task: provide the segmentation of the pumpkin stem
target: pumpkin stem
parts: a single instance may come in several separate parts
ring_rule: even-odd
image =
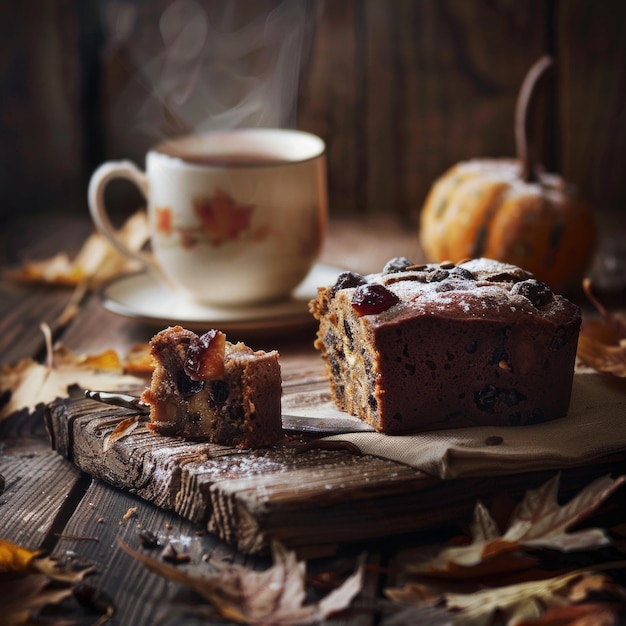
[[[536,87],[539,80],[543,75],[553,64],[553,60],[551,56],[545,55],[535,62],[528,72],[524,80],[518,95],[515,112],[515,136],[517,157],[520,164],[520,176],[524,181],[529,182],[536,180],[536,176],[528,148],[528,114],[531,102],[536,92]]]

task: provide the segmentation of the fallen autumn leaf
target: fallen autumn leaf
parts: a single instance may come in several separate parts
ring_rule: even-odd
[[[106,350],[96,355],[75,355],[60,346],[53,350],[49,346],[48,363],[42,364],[28,358],[20,361],[15,366],[3,366],[0,370],[0,396],[7,400],[0,407],[0,421],[21,410],[33,412],[38,405],[49,403],[59,397],[67,397],[69,386],[76,385],[85,389],[99,389],[105,391],[117,391],[145,385],[145,378],[124,373],[124,364],[113,350]]]
[[[600,313],[601,318],[584,320],[581,328],[577,350],[577,357],[587,366],[598,371],[620,377],[626,377],[626,319],[623,314],[612,313],[608,311],[593,293],[590,279],[586,279],[583,283],[583,288],[588,298]]]
[[[592,482],[562,507],[557,500],[559,479],[558,474],[539,488],[528,492],[512,513],[503,533],[481,502],[476,505],[472,530],[473,541],[468,545],[444,548],[433,557],[407,567],[408,581],[400,587],[386,589],[385,594],[398,605],[423,609],[446,608],[453,624],[465,626],[486,626],[496,623],[509,626],[536,623],[545,626],[564,626],[571,623],[580,626],[596,626],[594,620],[584,622],[587,611],[571,611],[579,622],[542,620],[547,609],[556,609],[580,603],[596,603],[600,615],[613,617],[624,608],[625,590],[612,582],[606,575],[592,569],[561,572],[558,576],[552,571],[537,568],[538,560],[527,554],[544,548],[564,552],[579,550],[593,550],[609,544],[609,540],[603,529],[593,528],[567,532],[583,520],[623,484],[626,477],[602,477]],[[613,562],[606,569],[623,566],[622,562]],[[598,601],[599,594],[611,597],[606,601]],[[512,578],[506,575],[517,569],[518,573]],[[597,624],[613,624],[613,621],[601,621]]]
[[[53,257],[45,260],[28,262],[16,269],[8,272],[8,277],[17,282],[38,283],[65,286],[75,286],[86,281],[93,288],[117,276],[141,268],[137,261],[132,261],[120,252],[100,233],[94,232],[87,239],[76,257],[72,260],[64,253],[59,253]],[[139,211],[130,217],[118,232],[118,236],[130,250],[139,251],[148,239],[148,226],[145,211]]]
[[[486,508],[479,501],[475,508],[472,529],[473,541],[468,545],[445,548],[431,561],[409,567],[408,572],[415,574],[453,578],[470,578],[482,575],[528,568],[534,563],[523,551],[527,548],[546,548],[563,551],[592,549],[608,544],[608,539],[604,531],[596,528],[585,529],[575,532],[566,532],[586,517],[626,481],[626,475],[613,480],[610,476],[598,478],[586,487],[564,506],[559,505],[557,499],[559,479],[557,475],[538,489],[528,491],[522,501],[514,510],[506,531],[501,534]]]
[[[252,626],[302,626],[319,622],[332,614],[346,609],[361,590],[363,578],[363,564],[359,563],[355,572],[338,587],[316,603],[305,604],[306,591],[305,578],[306,562],[296,560],[295,553],[287,550],[280,544],[274,543],[272,547],[273,566],[263,571],[252,570],[238,565],[220,565],[217,573],[192,573],[146,556],[119,542],[123,549],[153,572],[171,581],[180,583],[194,590],[210,603],[216,614],[224,618]]]
[[[0,607],[2,611],[2,626],[16,626],[32,624],[32,619],[46,606],[59,604],[73,594],[72,585],[79,583],[95,568],[91,566],[85,566],[74,569],[65,568],[52,558],[41,556],[40,551],[32,551],[0,538]]]

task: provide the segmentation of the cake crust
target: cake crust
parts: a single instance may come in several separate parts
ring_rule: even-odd
[[[360,418],[380,432],[389,434],[481,425],[513,426],[536,423],[564,416],[569,406],[578,333],[581,321],[579,308],[518,267],[486,259],[478,259],[456,265],[452,264],[414,266],[406,259],[393,259],[380,274],[361,276],[349,273],[341,276],[333,287],[321,288],[309,308],[320,324],[314,346],[321,351],[336,406]]]

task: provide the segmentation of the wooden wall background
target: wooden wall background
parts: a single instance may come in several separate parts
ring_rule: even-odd
[[[413,222],[431,182],[451,164],[470,157],[514,155],[513,116],[516,93],[528,67],[546,51],[556,56],[556,67],[537,106],[536,150],[549,169],[563,172],[600,211],[623,210],[626,199],[626,6],[622,0],[241,0],[155,0],[43,0],[36,3],[6,0],[0,6],[0,215],[6,216],[56,210],[86,211],[85,184],[96,165],[104,159],[129,157],[142,162],[144,150],[155,140],[154,115],[160,116],[158,134],[177,134],[183,127],[174,102],[169,113],[154,103],[155,78],[163,68],[163,17],[166,11],[177,15],[177,41],[179,56],[192,55],[199,22],[209,24],[212,37],[253,37],[250,24],[263,24],[265,45],[274,47],[294,33],[268,28],[268,16],[293,11],[285,19],[305,16],[303,58],[289,57],[298,61],[297,126],[321,135],[328,143],[331,210],[334,214],[393,214]],[[224,58],[211,70],[224,78],[242,71],[268,73],[272,57],[255,45],[232,68]],[[178,58],[179,65],[169,72],[177,93],[193,88],[182,79],[193,60]],[[180,21],[190,15],[189,25]]]

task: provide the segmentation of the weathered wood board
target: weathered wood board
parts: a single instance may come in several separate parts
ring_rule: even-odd
[[[49,407],[47,419],[53,447],[84,471],[194,521],[206,524],[207,529],[246,553],[263,552],[274,538],[292,547],[333,545],[339,542],[366,539],[412,530],[428,509],[424,501],[413,502],[402,496],[426,488],[436,482],[425,474],[395,463],[342,450],[301,450],[302,439],[286,439],[284,445],[253,451],[154,435],[141,420],[133,432],[108,445],[108,437],[121,421],[133,415],[132,411],[103,405],[80,397],[55,402]],[[443,522],[445,516],[430,522]]]
[[[477,497],[489,500],[498,488],[505,487],[509,494],[521,493],[547,479],[546,473],[522,474],[508,477],[441,481],[407,466],[375,457],[356,454],[350,449],[329,450],[311,446],[311,437],[286,437],[283,445],[252,451],[155,435],[147,429],[142,417],[132,432],[110,444],[109,436],[120,422],[134,415],[131,410],[103,405],[81,396],[55,402],[47,408],[47,422],[53,448],[72,461],[83,471],[197,523],[243,552],[254,554],[265,552],[274,539],[299,552],[331,553],[339,543],[373,540],[423,530],[458,521],[471,512]],[[320,393],[309,383],[310,396]],[[607,471],[598,465],[596,471]]]

